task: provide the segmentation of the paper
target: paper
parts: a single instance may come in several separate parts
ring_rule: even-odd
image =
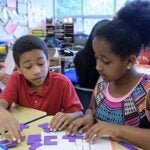
[[[10,17],[12,21],[13,19],[13,22],[17,23],[19,18],[18,14],[17,14],[16,10],[12,9],[14,10],[8,10],[9,17]]]
[[[19,14],[23,14],[26,15],[27,13],[27,4],[26,3],[18,2],[18,8],[17,6],[18,12]]]
[[[28,23],[27,16],[25,15],[19,15],[18,24],[21,25],[26,26],[27,28]]]
[[[38,148],[35,150],[112,150],[111,143],[109,139],[108,138],[104,139],[102,139],[98,140],[95,144],[90,144],[84,140],[83,136],[81,135],[73,137],[70,136],[70,137],[67,136],[64,131],[57,131],[59,132],[54,132],[46,133],[42,132],[41,136],[41,140],[43,140],[36,143],[35,141],[34,143]],[[43,145],[39,147],[37,146],[38,144],[42,144]]]
[[[16,0],[7,0],[7,6],[12,8],[16,8]]]
[[[14,36],[17,38],[21,37],[23,35],[27,35],[28,33],[28,28],[26,27],[20,26],[18,25],[14,33]]]
[[[6,0],[0,0],[0,6],[6,6]]]
[[[17,26],[14,22],[13,24],[13,21],[10,20],[10,22],[9,20],[5,27],[5,31],[6,30],[8,34],[12,34],[15,30]]]
[[[2,20],[4,24],[7,23],[7,22],[9,18],[7,10],[6,6],[4,9],[3,8],[0,14],[0,19]]]

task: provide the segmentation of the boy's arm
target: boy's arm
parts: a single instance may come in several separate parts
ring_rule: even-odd
[[[4,109],[7,109],[8,107],[8,102],[4,99],[0,99],[0,111]]]

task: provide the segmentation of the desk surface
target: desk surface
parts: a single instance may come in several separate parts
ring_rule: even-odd
[[[40,111],[35,109],[23,107],[21,106],[16,106],[12,109],[11,110],[12,113],[20,123],[24,123],[25,124],[40,118],[46,116],[47,114],[46,112]]]
[[[34,134],[38,134],[42,132],[43,130],[37,126],[40,124],[45,123],[49,123],[52,117],[50,116],[46,116],[48,117],[45,117],[36,121],[33,122],[29,124],[29,128],[28,129],[24,129],[23,134],[24,135],[26,136],[26,139],[22,142],[16,147],[15,148],[11,148],[11,150],[25,150],[29,149],[29,145],[26,144],[28,135]],[[122,146],[118,144],[119,143],[115,141],[111,141],[113,147],[112,150],[128,150]]]
[[[33,134],[38,134],[42,132],[43,130],[37,126],[40,124],[45,123],[47,123],[45,122],[49,123],[52,117],[50,116],[46,116],[48,117],[45,117],[36,121],[33,122],[29,124],[28,123],[29,127],[28,129],[24,129],[22,135],[25,135],[26,137],[24,141],[18,144],[18,146],[13,148],[10,148],[10,150],[28,150],[29,149],[29,145],[25,144],[27,143],[27,136]]]

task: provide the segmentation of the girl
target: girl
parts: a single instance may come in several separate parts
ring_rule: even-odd
[[[150,101],[150,99],[146,99],[148,94],[148,91],[150,87],[150,80],[149,76],[137,72],[135,68],[136,59],[141,49],[149,46],[150,42],[150,1],[134,1],[129,3],[119,11],[114,19],[109,23],[97,31],[94,38],[93,42],[93,46],[97,63],[96,68],[100,75],[100,79],[99,79],[92,96],[91,103],[89,108],[86,112],[85,116],[74,121],[72,123],[68,128],[68,134],[74,135],[78,130],[80,134],[86,131],[85,139],[91,142],[95,142],[98,138],[106,136],[117,138],[128,141],[141,147],[148,148],[148,141],[141,140],[140,142],[136,140],[137,136],[141,134],[141,129],[135,127],[150,128],[149,115],[150,109],[149,105],[145,106],[145,101]],[[147,132],[143,132],[144,135]],[[147,145],[144,143],[147,142]],[[147,108],[147,112],[145,112]]]

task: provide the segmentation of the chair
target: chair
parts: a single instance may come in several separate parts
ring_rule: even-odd
[[[83,106],[84,110],[83,112],[85,112],[85,111],[88,107],[90,103],[91,98],[93,91],[93,89],[84,88],[79,86],[80,85],[76,85],[74,86],[76,91]]]

